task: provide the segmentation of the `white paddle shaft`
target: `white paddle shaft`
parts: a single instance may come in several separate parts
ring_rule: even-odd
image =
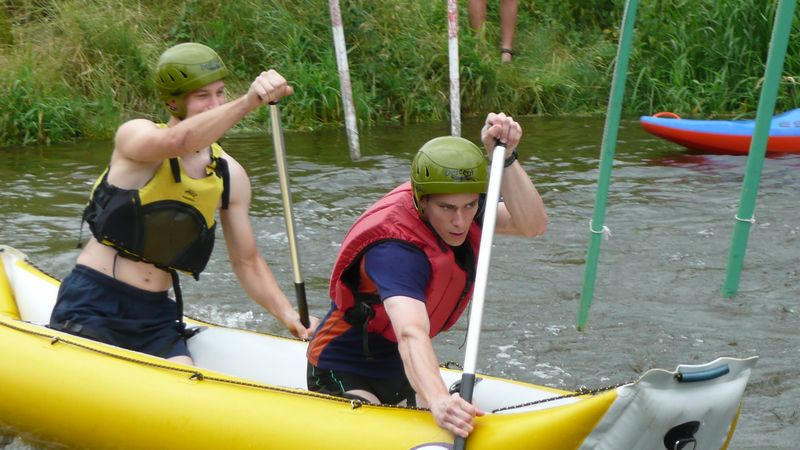
[[[476,365],[483,311],[493,239],[500,193],[500,189],[504,167],[505,153],[506,148],[505,144],[497,144],[493,151],[488,190],[486,200],[476,273],[476,277],[470,314],[463,372],[474,374]]]

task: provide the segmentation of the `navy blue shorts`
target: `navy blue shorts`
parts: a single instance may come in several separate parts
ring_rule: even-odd
[[[347,392],[358,389],[370,392],[376,396],[382,404],[396,405],[406,400],[406,406],[416,407],[416,397],[414,391],[405,375],[398,378],[384,379],[372,378],[344,372],[318,368],[309,362],[307,366],[307,387],[311,391],[352,399],[367,401],[361,397]]]
[[[56,303],[50,319],[50,327],[124,348],[166,358],[190,355],[186,344],[178,328],[176,303],[168,297],[167,292],[151,292],[128,285],[100,272],[83,265],[76,265],[72,272],[61,282]]]

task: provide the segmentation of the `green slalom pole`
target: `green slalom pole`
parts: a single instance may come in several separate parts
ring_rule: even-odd
[[[596,275],[602,235],[609,230],[604,226],[605,210],[620,120],[630,53],[632,43],[637,4],[638,0],[627,0],[625,6],[621,32],[612,83],[609,103],[601,147],[600,168],[597,192],[592,219],[590,223],[590,238],[577,326],[578,331],[583,331],[587,321],[589,309],[591,305]]]
[[[741,192],[739,209],[735,217],[735,225],[732,244],[729,254],[726,277],[723,287],[723,297],[730,298],[737,294],[750,229],[754,221],[754,210],[767,144],[771,119],[774,114],[777,92],[780,80],[793,19],[796,0],[780,0],[776,13],[767,60],[765,75],[758,106],[753,137],[750,145],[746,169]]]

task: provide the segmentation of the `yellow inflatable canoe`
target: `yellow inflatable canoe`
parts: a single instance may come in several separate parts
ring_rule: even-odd
[[[451,449],[452,436],[436,426],[428,410],[364,404],[312,393],[305,389],[305,343],[297,340],[189,321],[203,329],[188,342],[197,367],[175,364],[162,359],[54,331],[46,327],[60,282],[35,268],[20,251],[0,245],[0,444],[15,436],[35,445],[63,448],[120,449]],[[651,370],[635,382],[597,392],[573,393],[479,374],[473,400],[488,413],[477,420],[476,429],[467,441],[467,449],[635,449],[694,448],[698,450],[726,448],[734,429],[745,387],[756,359],[721,358],[705,365],[679,365],[675,371]],[[462,373],[442,368],[442,376],[448,384],[459,381]]]

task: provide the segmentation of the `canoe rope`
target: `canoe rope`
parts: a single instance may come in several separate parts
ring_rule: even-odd
[[[554,397],[550,397],[534,401],[498,408],[491,411],[491,413],[496,413],[535,405],[563,399],[584,396],[595,395],[607,391],[618,388],[625,385],[632,384],[633,380],[629,382],[623,382],[616,384],[592,389],[585,386],[580,386],[575,392]],[[461,365],[453,361],[447,361],[440,366],[449,369],[454,368],[462,369]]]
[[[591,396],[623,386],[632,383],[630,382],[617,383],[619,384],[591,389],[585,386],[581,386],[573,393],[542,399],[521,404],[508,406],[492,410],[491,413],[496,413],[509,410],[531,406],[548,402],[569,398],[592,395]]]
[[[754,225],[756,222],[755,218],[753,215],[752,217],[748,219],[744,219],[739,217],[738,214],[735,214],[735,219],[738,221],[751,223],[749,224]]]

